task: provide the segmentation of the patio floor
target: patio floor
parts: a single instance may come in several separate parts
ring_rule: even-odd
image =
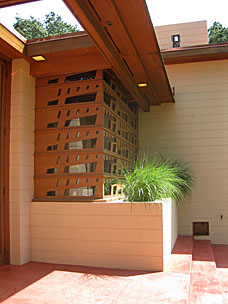
[[[32,262],[26,264],[22,266],[17,266],[7,265],[0,267],[0,302],[17,304],[62,303],[89,304],[97,303],[101,304],[118,303],[135,303],[139,304],[168,303],[202,303],[211,304],[228,303],[228,247],[223,245],[217,245],[211,246],[209,241],[195,241],[190,237],[179,237],[175,245],[169,265],[165,272],[155,273],[151,273],[140,271],[116,270],[95,268],[79,266],[60,265]]]

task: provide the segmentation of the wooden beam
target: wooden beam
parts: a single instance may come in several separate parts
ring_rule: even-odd
[[[92,41],[85,32],[80,32],[76,33],[73,33],[76,35],[69,35],[53,36],[45,38],[32,40],[28,41],[27,44],[26,55],[31,57],[37,55],[50,53],[55,52],[67,51],[79,49],[84,48],[90,48],[94,47],[94,43]]]
[[[15,50],[18,54],[25,55],[25,52],[26,44],[7,29],[1,24],[0,25],[0,41],[1,41],[7,44]]]
[[[21,4],[23,4],[31,2],[40,1],[38,0],[4,0],[0,1],[0,8],[2,8],[16,5]]]
[[[148,10],[146,4],[144,0],[130,0],[126,1],[116,0],[111,0],[116,2],[119,11],[120,11],[125,24],[127,27],[133,41],[136,47],[146,73],[149,77],[151,79],[153,90],[159,98],[160,103],[167,102],[174,102],[174,100],[169,82],[160,51],[158,43]],[[149,96],[152,105],[154,103],[152,98],[153,97]],[[144,90],[148,90],[149,86]],[[148,96],[147,91],[146,94]]]
[[[149,105],[147,100],[143,94],[140,91],[131,75],[130,76],[129,70],[125,63],[122,60],[113,44],[110,39],[105,32],[102,26],[100,25],[99,20],[94,14],[91,14],[91,10],[86,2],[82,0],[63,0],[77,19],[87,31],[92,40],[95,42],[101,52],[109,62],[115,72],[119,78],[127,88],[132,96],[138,101],[143,109],[149,111]]]
[[[156,37],[146,4],[144,0],[131,0],[127,1],[117,0],[91,0],[87,1],[79,0],[64,0],[76,17],[87,31],[102,53],[104,54],[118,76],[134,97],[136,96],[139,103],[145,105],[161,104],[159,102],[174,102],[174,100],[169,82],[161,55]],[[147,87],[139,89],[136,83],[147,82]]]
[[[111,0],[110,3],[116,18],[119,22],[120,25],[119,30],[120,32],[125,33],[125,36],[132,53],[133,53],[134,59],[136,61],[137,61],[139,68],[142,69],[141,73],[145,73],[145,81],[148,85],[148,90],[150,91],[150,95],[153,96],[154,96],[155,103],[159,105],[160,103],[159,97],[157,95],[153,87],[154,86],[150,78],[142,61],[140,57],[140,55],[135,45],[133,40],[130,35],[126,26],[125,26],[123,18],[122,18],[114,0]],[[125,57],[124,54],[120,57],[123,58]]]

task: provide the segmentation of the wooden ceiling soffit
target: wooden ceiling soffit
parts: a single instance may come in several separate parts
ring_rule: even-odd
[[[48,58],[48,60],[40,62],[35,62],[34,59],[31,63],[31,75],[36,77],[47,76],[57,74],[75,73],[79,73],[91,70],[109,69],[110,65],[104,57],[98,52],[91,54],[87,54],[79,56],[66,56],[62,55],[59,59],[57,58]]]
[[[38,0],[0,0],[0,8],[8,7],[11,6],[15,5],[29,3],[29,2],[40,1]]]
[[[174,102],[171,90],[162,59],[154,31],[146,5],[144,0],[130,0],[126,1],[120,0],[63,0],[66,4],[110,63],[115,72],[134,98],[138,101],[143,108],[148,111],[148,105],[159,104],[162,102]],[[142,88],[138,88],[137,83],[143,83],[146,82],[149,86]]]

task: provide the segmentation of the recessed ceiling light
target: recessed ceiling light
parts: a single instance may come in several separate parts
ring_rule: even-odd
[[[46,59],[44,56],[40,55],[36,56],[33,56],[32,59],[34,59],[36,61],[45,61]]]
[[[138,85],[137,83],[138,87],[142,88],[143,87],[147,87],[149,85],[146,83],[138,83]]]

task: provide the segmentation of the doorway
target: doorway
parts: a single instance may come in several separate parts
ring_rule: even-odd
[[[8,179],[9,165],[9,121],[10,89],[10,84],[8,78],[9,73],[10,69],[10,63],[2,58],[0,56],[0,265],[4,264],[9,263],[9,216],[8,189],[9,183]]]

